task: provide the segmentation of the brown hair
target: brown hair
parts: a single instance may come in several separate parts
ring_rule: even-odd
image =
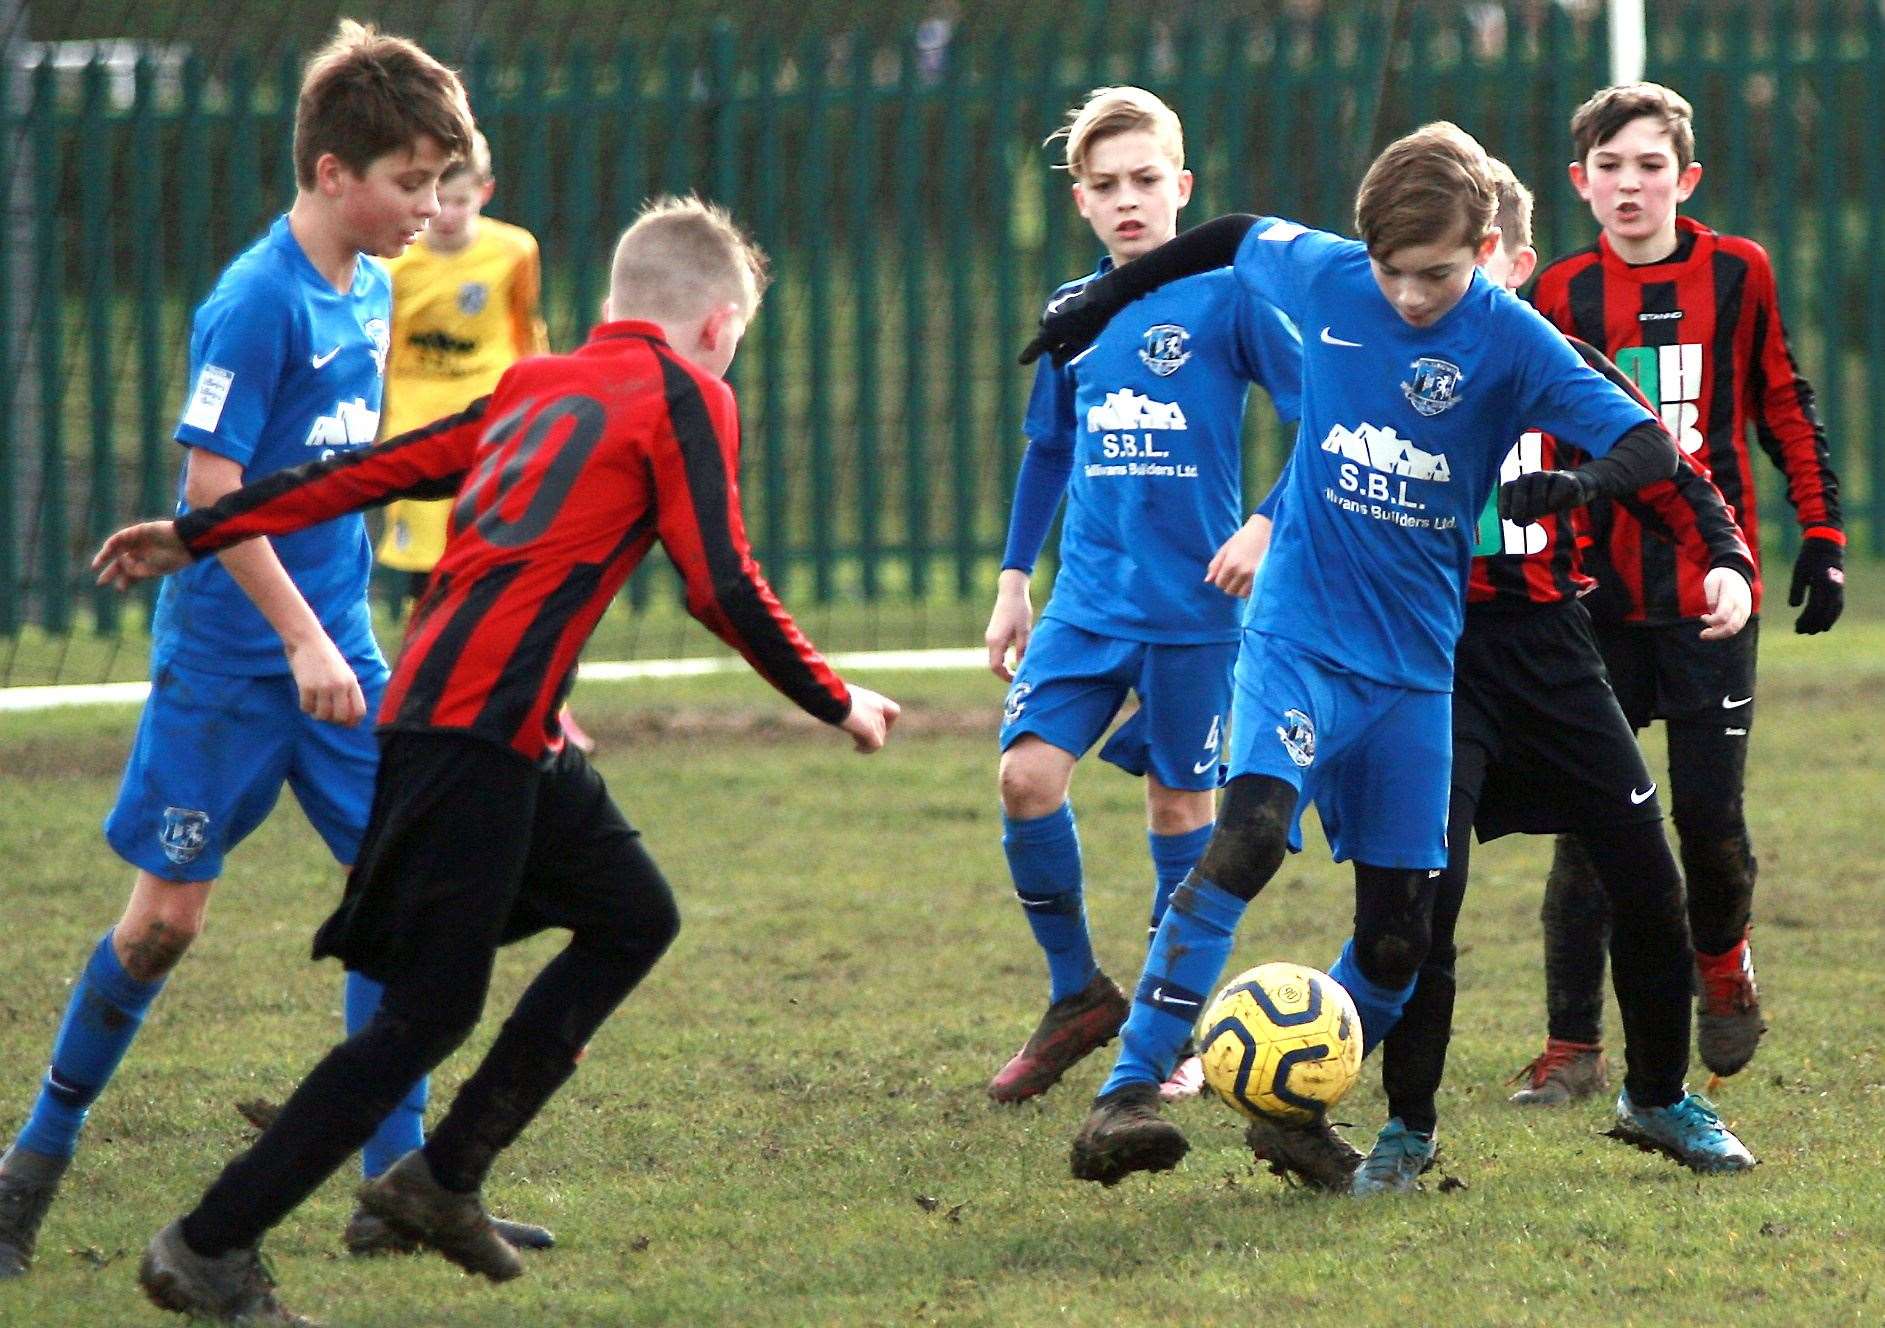
[[[1063,166],[1075,180],[1084,180],[1087,155],[1093,146],[1105,138],[1124,133],[1148,131],[1177,171],[1184,168],[1184,147],[1182,127],[1176,113],[1155,94],[1135,86],[1096,87],[1081,105],[1069,114],[1069,124],[1049,136],[1045,143],[1051,144],[1057,139],[1065,138],[1065,157]]]
[[[470,145],[474,125],[464,90],[456,75],[408,39],[380,33],[375,27],[343,19],[334,38],[310,59],[303,78],[296,109],[293,152],[298,183],[304,188],[314,187],[317,163],[323,154],[332,154],[357,176],[379,157],[413,146],[423,135],[435,139],[450,159],[462,158]]]
[[[1495,220],[1501,232],[1501,244],[1507,254],[1515,254],[1533,243],[1533,195],[1504,161],[1491,157],[1488,162],[1497,197]]]
[[[1669,134],[1680,171],[1695,161],[1693,107],[1684,97],[1664,85],[1646,82],[1610,86],[1595,93],[1573,114],[1570,126],[1577,163],[1585,163],[1591,152],[1615,136],[1630,122],[1643,117],[1655,119]]]
[[[618,240],[611,269],[611,304],[614,318],[686,319],[708,311],[712,305],[729,300],[738,301],[750,316],[769,282],[768,258],[722,208],[690,195],[683,197],[663,197],[647,205]]]
[[[1407,246],[1434,243],[1457,237],[1463,245],[1476,245],[1494,225],[1496,192],[1487,155],[1476,140],[1451,122],[1439,121],[1424,126],[1388,145],[1371,164],[1358,191],[1355,209],[1356,229],[1371,255],[1384,256]]]

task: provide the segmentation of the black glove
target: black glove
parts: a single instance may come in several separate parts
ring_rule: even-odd
[[[1499,491],[1499,514],[1501,518],[1522,525],[1535,523],[1546,516],[1588,503],[1598,492],[1598,481],[1581,471],[1552,470],[1531,472],[1503,484]]]
[[[1092,344],[1119,310],[1151,291],[1176,280],[1232,264],[1242,242],[1259,218],[1248,214],[1229,214],[1212,219],[1182,234],[1129,263],[1092,279],[1078,291],[1057,297],[1043,313],[1040,330],[1020,355],[1023,366],[1048,353],[1061,366]]]
[[[1804,601],[1806,606],[1796,621],[1795,629],[1798,634],[1815,634],[1830,630],[1843,612],[1844,598],[1843,545],[1822,536],[1808,536],[1803,540],[1794,568],[1789,599],[1790,607],[1799,607]]]
[[[1051,355],[1055,363],[1062,365],[1092,344],[1121,305],[1100,277],[1078,290],[1058,298],[1043,312],[1040,329],[1019,355],[1021,365],[1030,364],[1044,354]]]

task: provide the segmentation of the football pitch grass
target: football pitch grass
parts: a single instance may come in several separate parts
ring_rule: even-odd
[[[1510,839],[1479,850],[1461,929],[1459,1028],[1441,1104],[1441,1163],[1420,1194],[1360,1202],[1291,1190],[1252,1166],[1231,1111],[1211,1100],[1174,1109],[1194,1148],[1176,1172],[1103,1189],[1067,1177],[1067,1146],[1112,1055],[1092,1056],[1046,1097],[1016,1109],[990,1106],[982,1085],[1029,1030],[1045,998],[1042,966],[1008,884],[998,842],[992,735],[1001,686],[984,673],[865,677],[906,704],[893,746],[866,762],[747,677],[583,687],[577,709],[603,743],[599,764],[675,886],[685,919],[676,947],[598,1037],[576,1078],[491,1177],[493,1208],[553,1226],[561,1246],[499,1289],[428,1257],[356,1261],[339,1252],[354,1173],[327,1185],[268,1240],[286,1304],[332,1325],[943,1324],[1858,1324],[1885,1320],[1885,967],[1884,855],[1885,605],[1873,597],[1826,638],[1796,638],[1784,607],[1767,615],[1748,812],[1761,865],[1755,949],[1771,1031],[1753,1065],[1718,1092],[1724,1115],[1763,1160],[1752,1175],[1704,1179],[1606,1139],[1608,1099],[1550,1112],[1507,1107],[1505,1079],[1537,1050],[1543,1018],[1537,912],[1548,844]],[[204,935],[159,1002],[124,1068],[96,1109],[29,1278],[0,1284],[0,1325],[163,1324],[133,1283],[138,1251],[250,1137],[232,1102],[285,1094],[339,1030],[339,970],[306,962],[308,941],[340,882],[299,812],[282,810],[233,859]],[[135,717],[120,709],[7,717],[0,733],[0,891],[9,930],[0,990],[0,1126],[10,1138],[29,1102],[73,976],[122,903],[130,875],[98,836]],[[1093,925],[1103,963],[1124,984],[1136,977],[1151,886],[1137,782],[1091,762],[1075,778]],[[1291,859],[1247,916],[1229,972],[1270,958],[1328,965],[1348,928],[1348,869],[1331,866],[1311,816],[1308,851]],[[438,1076],[435,1107],[468,1071],[525,982],[561,942],[544,936],[504,953],[481,1033]],[[1364,1149],[1383,1117],[1376,1065],[1336,1113]]]

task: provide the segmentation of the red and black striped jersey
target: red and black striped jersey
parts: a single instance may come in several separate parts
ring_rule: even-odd
[[[287,532],[393,498],[455,497],[447,545],[410,623],[378,717],[381,728],[463,731],[539,759],[563,743],[557,714],[584,644],[609,602],[658,538],[684,579],[688,609],[792,701],[821,720],[838,724],[849,714],[850,693],[784,611],[750,554],[737,485],[739,442],[737,411],[732,390],[673,351],[653,323],[604,324],[572,354],[525,358],[506,372],[492,393],[461,413],[383,443],[277,474],[178,520],[178,533],[192,554],[203,555],[250,537]]]
[[[1469,610],[1480,614],[1556,603],[1586,595],[1597,584],[1584,566],[1584,553],[1591,543],[1591,520],[1586,508],[1574,508],[1526,526],[1498,519],[1496,489],[1481,520],[1480,552],[1471,562],[1467,594]],[[1625,504],[1646,528],[1671,545],[1680,565],[1699,582],[1713,566],[1733,566],[1755,585],[1753,558],[1722,495],[1704,474],[1679,455],[1676,474],[1641,491]],[[1501,462],[1500,483],[1533,471],[1572,468],[1590,459],[1585,453],[1537,430],[1524,433]],[[1645,397],[1637,386],[1590,344],[1574,336],[1566,338],[1591,367],[1641,402]]]
[[[1618,256],[1603,235],[1594,246],[1549,264],[1537,280],[1532,301],[1554,325],[1601,347],[1642,389],[1693,465],[1712,479],[1735,513],[1746,542],[1758,557],[1758,516],[1748,430],[1786,477],[1788,497],[1803,531],[1843,542],[1837,484],[1811,387],[1799,372],[1787,342],[1770,261],[1761,246],[1745,238],[1721,235],[1689,218],[1678,217],[1678,248],[1666,261],[1633,267]],[[1593,513],[1592,573],[1616,581],[1631,599],[1628,621],[1670,622],[1697,617],[1707,610],[1700,576],[1663,541],[1646,538],[1641,520],[1626,507]]]

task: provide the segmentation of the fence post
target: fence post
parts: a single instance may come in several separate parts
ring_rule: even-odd
[[[809,387],[807,409],[809,432],[809,469],[800,493],[809,506],[814,598],[823,605],[835,597],[835,532],[833,519],[838,477],[832,459],[830,396],[832,391],[831,353],[833,337],[829,265],[830,227],[816,215],[828,204],[829,152],[824,37],[812,33],[801,44],[799,59],[800,84],[806,105],[806,130],[801,152],[797,217],[800,224],[800,242],[806,249],[807,318],[804,323],[809,350]]]
[[[37,272],[33,325],[36,342],[40,411],[39,490],[39,552],[40,621],[50,632],[63,633],[71,627],[68,583],[64,573],[68,510],[64,456],[64,422],[61,408],[63,368],[62,247],[58,205],[60,170],[56,75],[49,58],[36,66],[32,123],[34,161],[33,184],[35,216],[33,250]]]
[[[118,463],[113,414],[114,380],[113,368],[115,292],[112,268],[115,248],[107,190],[118,178],[109,144],[103,62],[95,55],[84,71],[79,153],[80,235],[83,247],[85,315],[87,333],[91,447],[88,533],[95,545],[116,528],[116,486]],[[96,630],[117,629],[120,597],[109,588],[97,587],[91,596]],[[70,551],[57,570],[64,578]]]
[[[223,157],[227,165],[227,203],[221,214],[224,224],[223,244],[218,252],[224,261],[243,250],[259,234],[262,208],[259,198],[257,125],[254,106],[256,82],[254,63],[247,50],[239,50],[232,60],[227,79],[227,105],[224,117]]]
[[[0,185],[6,199],[5,244],[0,246],[0,420],[8,421],[8,435],[0,444],[0,636],[14,636],[26,617],[20,593],[20,533],[28,526],[28,496],[32,487],[21,472],[26,440],[36,432],[36,412],[29,336],[25,334],[24,315],[30,304],[31,265],[19,259],[30,251],[31,202],[23,160],[25,79],[19,78],[27,16],[25,0],[0,0],[0,129]]]
[[[1775,155],[1775,179],[1778,190],[1775,218],[1777,244],[1772,260],[1784,318],[1799,327],[1805,306],[1800,291],[1801,270],[1797,260],[1796,200],[1800,197],[1795,112],[1800,91],[1796,59],[1798,37],[1805,19],[1796,0],[1776,14],[1772,35],[1772,54],[1776,68],[1775,124],[1772,142]],[[1782,477],[1771,472],[1757,485],[1759,518],[1769,548],[1790,558],[1798,538],[1785,497],[1786,486]]]
[[[785,325],[778,295],[761,303],[759,319],[764,352],[761,375],[763,438],[763,549],[774,583],[783,588],[791,569],[789,538],[786,522],[786,475],[783,454],[787,432],[784,423],[783,363],[787,355]],[[759,243],[771,254],[780,255],[780,132],[777,90],[779,75],[777,45],[768,34],[761,37],[756,54],[756,123],[759,132],[756,159],[756,226]]]
[[[880,383],[879,339],[883,330],[880,318],[876,258],[879,218],[876,204],[879,161],[873,67],[876,48],[861,36],[854,47],[851,68],[851,131],[846,151],[850,163],[849,242],[853,288],[854,409],[857,539],[862,594],[868,602],[876,599],[880,590],[880,517],[881,489],[878,398]]]
[[[158,71],[147,57],[138,58],[132,115],[130,179],[132,218],[132,259],[135,284],[138,357],[138,456],[136,513],[143,517],[157,514],[163,501],[162,465],[165,447],[162,388],[166,364],[163,319],[163,240],[162,167],[155,101]],[[155,586],[146,586],[141,593],[147,612],[155,605]]]
[[[990,324],[996,331],[992,348],[995,395],[993,426],[983,432],[984,445],[996,448],[996,539],[1001,539],[1006,528],[1000,516],[1013,491],[1018,455],[1013,439],[1019,417],[1017,398],[1019,374],[1011,359],[1017,339],[1014,335],[1020,301],[1014,248],[1015,172],[1008,152],[1015,139],[1016,88],[1011,34],[1005,27],[997,32],[989,58],[991,77],[985,91],[993,100],[989,152],[993,226],[994,309]]]
[[[1818,185],[1819,237],[1817,270],[1819,318],[1823,363],[1816,383],[1818,408],[1826,430],[1831,464],[1835,473],[1843,473],[1847,452],[1847,440],[1843,361],[1846,349],[1845,252],[1844,199],[1851,160],[1841,150],[1839,119],[1844,103],[1840,97],[1839,18],[1833,6],[1822,4],[1816,37],[1817,95],[1813,100]]]
[[[1868,495],[1869,550],[1874,556],[1885,555],[1885,265],[1873,260],[1866,265],[1866,300],[1869,464]],[[1874,256],[1885,239],[1885,173],[1876,150],[1861,153],[1867,254]],[[1878,77],[1885,72],[1885,16],[1876,5],[1865,7],[1862,82],[1869,89],[1878,87]],[[1864,97],[1862,142],[1874,146],[1885,140],[1885,106],[1877,95]]]
[[[722,20],[712,26],[708,38],[708,162],[702,173],[708,181],[707,196],[726,210],[743,226],[751,226],[741,189],[739,122],[739,91],[734,38],[731,26]],[[745,360],[736,357],[725,376],[729,386],[738,392]]]
[[[208,283],[207,273],[211,246],[207,220],[211,181],[208,169],[209,160],[202,114],[204,70],[194,51],[186,56],[182,68],[179,140],[172,161],[175,167],[174,196],[177,200],[178,224],[178,247],[181,258],[183,304],[191,310],[205,296]],[[192,327],[187,315],[182,332],[186,340]]]
[[[571,52],[566,70],[564,95],[561,100],[567,156],[561,175],[564,225],[568,233],[566,250],[573,310],[569,321],[573,344],[578,343],[596,316],[598,304],[598,241],[596,221],[600,208],[596,163],[598,114],[595,93],[595,68],[588,48],[579,45]]]
[[[913,35],[903,45],[899,87],[900,98],[895,161],[899,253],[903,275],[902,288],[904,361],[902,417],[905,531],[911,594],[920,599],[929,589],[929,478],[926,431],[929,366],[921,351],[927,344],[928,303],[924,259],[927,246],[923,219],[921,181],[916,169],[918,161],[926,159],[922,134],[920,53]],[[944,58],[954,59],[953,49]]]
[[[953,388],[948,424],[954,497],[952,531],[957,595],[966,597],[973,589],[973,564],[975,544],[974,455],[975,430],[971,352],[973,254],[968,243],[968,226],[953,218],[947,230],[949,313],[949,375]],[[943,138],[942,186],[945,209],[960,216],[967,196],[965,83],[970,73],[968,39],[964,33],[952,41],[944,74],[944,107],[940,121]]]
[[[692,103],[692,43],[679,32],[670,37],[665,46],[666,82],[665,107],[669,118],[664,126],[666,144],[662,190],[674,195],[684,194],[694,187],[690,129]]]

